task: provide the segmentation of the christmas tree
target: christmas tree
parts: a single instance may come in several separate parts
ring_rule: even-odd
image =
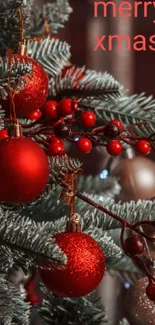
[[[34,6],[31,0],[7,0],[0,3],[0,106],[1,127],[0,132],[0,236],[1,243],[0,260],[0,324],[7,325],[19,324],[26,325],[33,324],[32,315],[37,312],[43,324],[68,325],[91,325],[111,324],[106,316],[106,312],[95,290],[106,273],[116,271],[122,279],[136,280],[129,297],[128,305],[130,309],[129,321],[137,325],[153,324],[155,293],[155,282],[152,260],[148,258],[148,246],[153,245],[154,239],[150,232],[146,231],[146,227],[154,227],[155,204],[153,199],[125,202],[116,200],[121,190],[116,177],[108,176],[108,166],[100,176],[84,176],[81,161],[68,155],[68,145],[73,144],[76,151],[85,155],[95,148],[99,151],[103,146],[111,156],[115,157],[132,147],[138,154],[147,155],[154,149],[155,133],[154,107],[155,101],[144,94],[127,96],[122,86],[110,74],[87,70],[85,67],[76,67],[71,62],[70,46],[65,42],[57,39],[57,32],[67,21],[72,10],[67,0],[60,0],[44,5],[41,9]],[[34,281],[39,273],[41,285],[39,297],[35,290]],[[122,319],[119,325],[128,325],[128,320]],[[145,310],[150,309],[150,320]],[[140,273],[143,279],[137,280]]]

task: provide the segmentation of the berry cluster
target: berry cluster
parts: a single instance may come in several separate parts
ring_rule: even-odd
[[[104,135],[110,139],[107,145],[107,150],[110,155],[115,156],[119,155],[122,151],[123,150],[123,146],[121,142],[117,139],[121,134],[123,131],[123,127],[122,123],[118,120],[112,120],[106,125],[105,126],[104,131]],[[136,142],[134,146],[136,151],[141,154],[146,155],[150,153],[151,149],[150,143],[148,141],[141,139],[137,141]]]
[[[129,131],[135,126],[131,126],[125,130],[120,120],[111,120],[108,124],[94,128],[96,121],[96,115],[91,111],[82,111],[79,107],[79,100],[69,98],[65,98],[58,102],[52,100],[48,100],[41,109],[36,111],[29,116],[29,119],[34,120],[33,125],[38,122],[42,124],[44,128],[50,129],[51,130],[41,134],[48,134],[53,133],[47,137],[47,146],[49,145],[47,151],[49,156],[56,155],[65,155],[65,150],[62,138],[76,143],[77,148],[81,153],[86,154],[90,152],[94,146],[105,146],[109,155],[116,156],[120,155],[123,150],[123,142],[133,146],[138,153],[145,155],[149,154],[151,149],[150,143],[145,139],[139,138],[130,134]],[[0,138],[6,137],[6,130],[0,130]],[[76,130],[83,129],[83,131],[74,132],[76,125]]]
[[[65,151],[62,139],[68,138],[70,134],[71,128],[72,125],[80,122],[83,128],[90,128],[94,126],[96,121],[96,117],[94,113],[90,111],[85,112],[81,112],[78,106],[78,101],[66,98],[61,101],[62,102],[57,103],[56,101],[50,100],[45,103],[42,109],[43,115],[52,120],[60,119],[57,124],[56,122],[53,128],[54,135],[47,138],[49,142],[48,154],[49,156],[56,155],[64,155]],[[88,138],[82,137],[77,141],[77,148],[83,153],[89,153],[92,148],[92,142]]]

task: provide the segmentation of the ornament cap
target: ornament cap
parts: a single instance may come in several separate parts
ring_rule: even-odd
[[[19,44],[18,54],[23,55],[21,56],[25,56],[27,53],[27,39],[23,39]]]
[[[7,122],[8,136],[19,137],[23,136],[22,135],[22,129],[21,124],[17,121],[19,120],[9,120],[8,124]]]
[[[72,215],[72,216],[67,222],[66,232],[81,232],[81,228],[80,217],[80,215],[76,213]]]

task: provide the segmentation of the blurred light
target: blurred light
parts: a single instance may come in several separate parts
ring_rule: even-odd
[[[78,138],[74,138],[75,141],[78,141],[80,139]]]
[[[127,258],[125,257],[124,258],[123,256],[122,261],[124,264],[127,260]]]
[[[125,282],[124,285],[125,288],[128,289],[130,288],[131,284],[129,282]]]
[[[100,178],[102,179],[106,179],[107,178],[109,173],[107,169],[104,169],[100,174]]]

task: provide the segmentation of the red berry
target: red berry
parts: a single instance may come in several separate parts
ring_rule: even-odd
[[[147,287],[146,290],[146,294],[147,296],[150,300],[155,302],[155,284],[154,283],[150,283]]]
[[[60,139],[56,137],[52,134],[53,135],[49,135],[47,138],[47,140],[49,143],[53,143],[62,144],[63,146],[63,141]]]
[[[0,129],[0,139],[8,137],[8,131],[6,129],[2,129],[1,131]]]
[[[85,154],[90,152],[92,148],[92,142],[87,138],[80,138],[77,142],[77,148],[78,148],[80,152],[85,153]]]
[[[104,131],[104,136],[107,136],[105,137],[116,139],[120,134],[120,129],[118,125],[112,122],[109,122],[106,126],[105,124]]]
[[[142,154],[145,155],[149,154],[151,150],[151,146],[150,146],[149,142],[148,142],[145,140],[139,140],[136,144],[136,148],[137,152]]]
[[[96,116],[93,112],[89,111],[85,111],[87,112],[82,112],[81,115],[81,121],[83,126],[86,127],[93,127],[96,121]]]
[[[110,121],[117,125],[120,129],[121,133],[123,130],[123,125],[121,121],[119,120],[112,120]]]
[[[68,98],[66,98],[62,100],[58,105],[58,113],[63,116],[71,115],[73,113],[74,109],[72,105],[72,99]]]
[[[138,235],[133,235],[129,237],[125,240],[125,252],[131,256],[133,256],[133,257],[137,255],[139,255],[143,253],[145,248],[145,242],[143,238],[144,237],[142,237]]]
[[[48,153],[47,151],[48,156],[60,155],[60,156],[65,154],[65,150],[63,144],[54,142],[50,144],[48,148]]]
[[[38,120],[42,115],[41,111],[39,109],[29,115],[28,118],[28,119],[33,120]]]
[[[58,115],[57,109],[57,105],[58,105],[56,101],[50,100],[48,100],[43,106],[42,108],[43,112],[44,115],[51,119],[56,119]]]
[[[107,150],[110,155],[116,156],[120,154],[122,152],[123,148],[123,147],[120,141],[118,140],[113,140],[109,141],[109,142],[107,146]]]

